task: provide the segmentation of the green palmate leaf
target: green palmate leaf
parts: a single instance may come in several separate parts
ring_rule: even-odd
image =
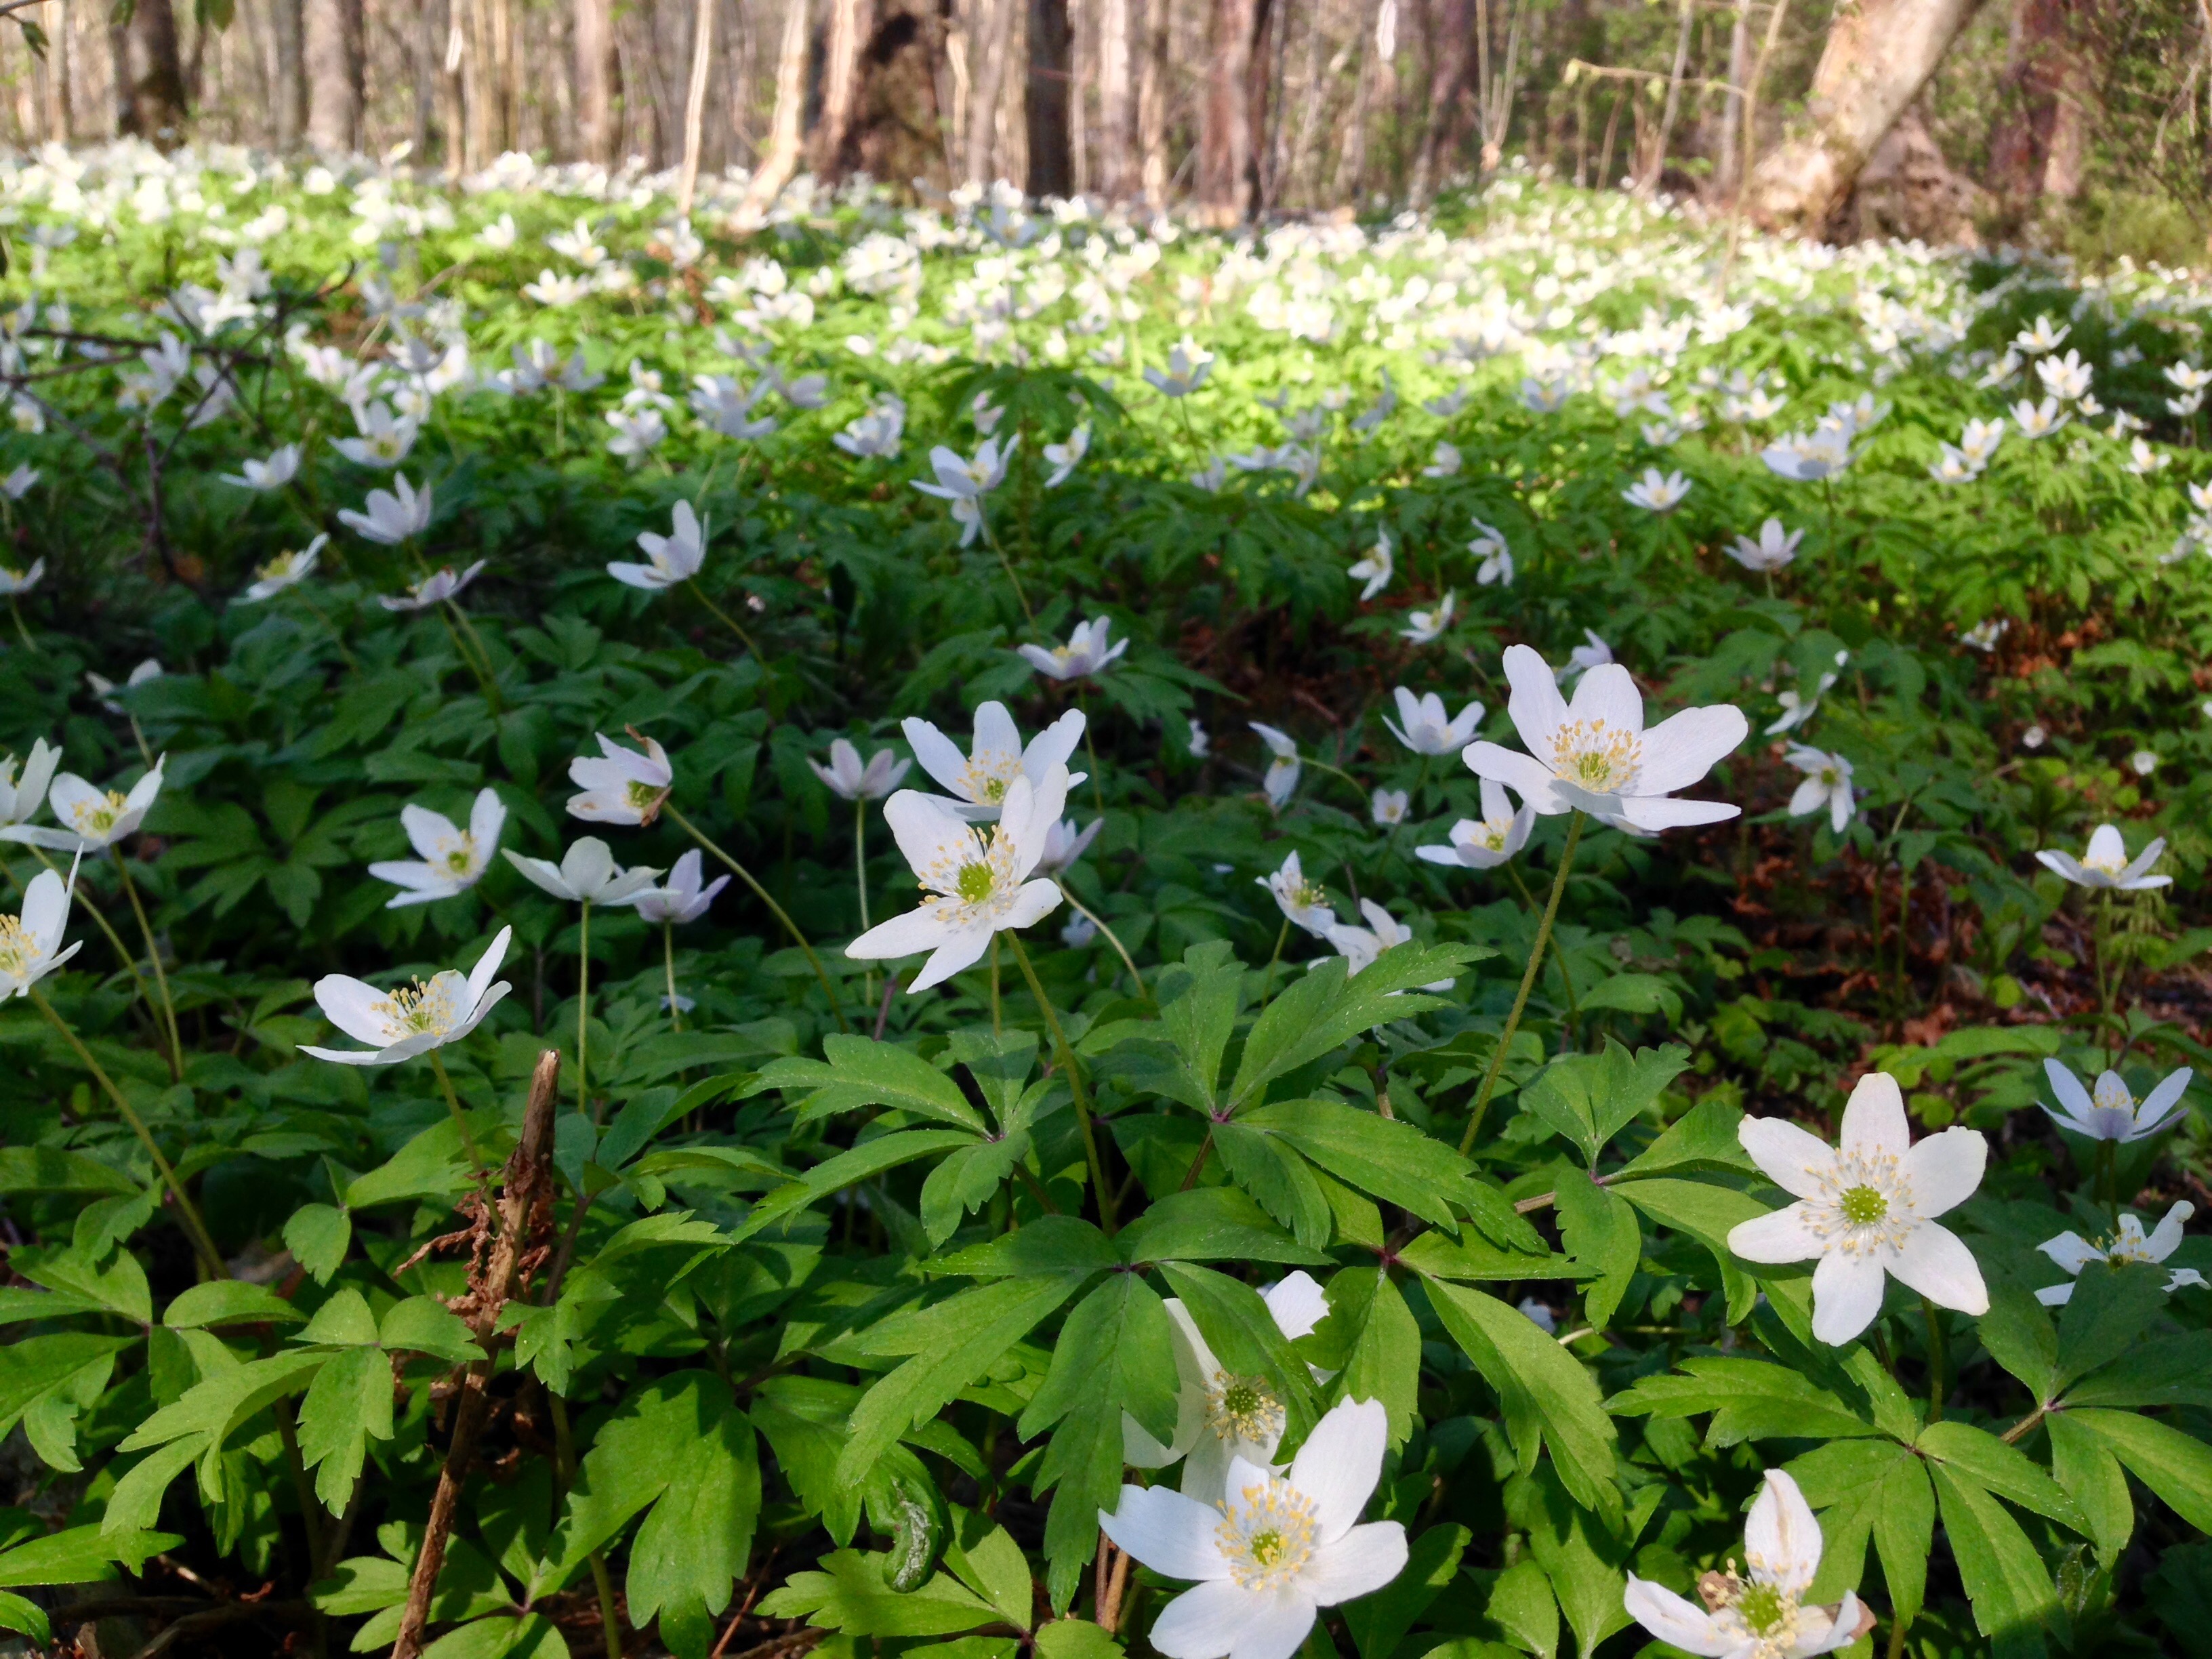
[[[1643,1239],[1636,1211],[1620,1195],[1599,1186],[1582,1170],[1561,1169],[1554,1194],[1564,1241],[1579,1268],[1593,1279],[1584,1290],[1586,1318],[1593,1327],[1601,1329],[1609,1324],[1641,1262]]]
[[[347,1211],[328,1205],[312,1204],[301,1206],[287,1220],[282,1233],[287,1249],[319,1284],[327,1285],[344,1258],[351,1240],[351,1219]]]
[[[2212,1409],[2212,1333],[2194,1331],[2142,1341],[2070,1389],[2066,1398],[2070,1405],[2123,1407],[2191,1407]]]
[[[1035,1648],[1041,1659],[1118,1659],[1124,1651],[1121,1644],[1097,1625],[1085,1620],[1062,1618],[1042,1626],[1036,1633]]]
[[[921,1211],[925,1230],[933,1246],[941,1244],[959,1229],[968,1213],[982,1209],[1030,1152],[1030,1137],[1024,1132],[1001,1140],[988,1140],[953,1150],[932,1170],[922,1187]]]
[[[1986,1431],[1953,1419],[1930,1424],[1920,1431],[1915,1444],[1923,1454],[1935,1462],[1944,1464],[2012,1503],[2028,1508],[2087,1535],[2090,1530],[2087,1517],[2058,1483],[2016,1449]]]
[[[929,1264],[933,1273],[983,1278],[1074,1273],[1085,1275],[1119,1266],[1123,1258],[1100,1229],[1081,1218],[1047,1215],[988,1243],[960,1251]]]
[[[2100,1408],[2084,1408],[2065,1413],[2075,1424],[2094,1435],[2142,1484],[2199,1531],[2212,1530],[2212,1448],[2164,1421],[2131,1413]]]
[[[1603,1054],[1572,1055],[1554,1061],[1521,1091],[1519,1105],[1579,1150],[1586,1165],[1594,1169],[1599,1152],[1621,1129],[1650,1108],[1690,1061],[1689,1049],[1679,1044],[1632,1054],[1610,1037]]]
[[[1214,1115],[1221,1064],[1238,1012],[1243,975],[1224,942],[1195,946],[1187,953],[1180,969],[1171,968],[1162,974],[1159,993],[1162,1001],[1161,1027],[1179,1062],[1164,1092],[1194,1108]]]
[[[0,1146],[0,1193],[72,1193],[131,1196],[140,1191],[139,1183],[126,1174],[85,1154],[52,1146]]]
[[[1535,1468],[1540,1445],[1548,1447],[1562,1482],[1577,1503],[1609,1517],[1619,1515],[1620,1496],[1613,1483],[1615,1468],[1614,1431],[1596,1386],[1579,1361],[1523,1314],[1486,1293],[1433,1279],[1425,1281],[1429,1299],[1446,1329],[1500,1398],[1510,1437],[1523,1474]]]
[[[1729,1172],[1755,1174],[1757,1169],[1741,1146],[1738,1130],[1743,1116],[1741,1109],[1719,1099],[1701,1100],[1644,1151],[1613,1175],[1616,1182],[1638,1177]]]
[[[2057,1393],[2058,1336],[2048,1312],[2030,1291],[2017,1286],[2002,1286],[1991,1293],[1990,1310],[1978,1323],[1978,1334],[1992,1358],[2031,1391],[2039,1404],[2052,1401]]]
[[[1399,1253],[1401,1262],[1426,1277],[1459,1282],[1495,1282],[1575,1278],[1583,1271],[1567,1256],[1543,1250],[1526,1251],[1502,1247],[1468,1231],[1455,1241],[1436,1232],[1425,1232],[1414,1238]]]
[[[1602,1527],[1592,1524],[1592,1517],[1569,1498],[1556,1463],[1510,1482],[1506,1494],[1507,1516],[1528,1534],[1531,1551],[1550,1583],[1559,1607],[1575,1635],[1579,1653],[1588,1658],[1608,1635],[1632,1623],[1625,1607],[1626,1542]]]
[[[1765,1438],[1830,1439],[1876,1436],[1881,1431],[1842,1399],[1790,1367],[1746,1358],[1712,1356],[1684,1359],[1680,1375],[1648,1376],[1606,1403],[1615,1413],[1667,1419],[1713,1414],[1705,1439],[1715,1449]]]
[[[1353,1266],[1334,1275],[1326,1287],[1330,1312],[1314,1335],[1334,1363],[1325,1368],[1339,1372],[1331,1391],[1332,1400],[1378,1400],[1388,1413],[1389,1444],[1401,1445],[1410,1432],[1417,1405],[1421,1356],[1419,1328],[1399,1289],[1384,1268]]]
[[[2075,1503],[2087,1520],[2100,1561],[2109,1567],[2117,1562],[2133,1533],[2136,1520],[2133,1499],[2121,1463],[2093,1429],[2075,1420],[2070,1413],[2060,1412],[2045,1417],[2043,1425],[2051,1443],[2052,1475]]]
[[[387,1310],[379,1324],[379,1341],[386,1350],[421,1352],[459,1364],[472,1363],[483,1357],[467,1323],[434,1297],[422,1296],[400,1300]]]
[[[757,1607],[764,1618],[803,1619],[811,1626],[856,1637],[916,1637],[947,1635],[1001,1622],[999,1610],[951,1575],[941,1571],[912,1593],[893,1592],[884,1579],[887,1557],[842,1550],[825,1557],[816,1571],[793,1573],[782,1587],[763,1598]]]
[[[352,1182],[343,1194],[345,1208],[354,1212],[383,1204],[414,1200],[449,1199],[470,1189],[474,1181],[472,1166],[456,1125],[449,1119],[441,1119],[410,1139],[391,1160]],[[484,1112],[470,1115],[471,1133],[485,1158],[494,1158],[496,1142],[486,1143],[501,1127]]]
[[[2034,1547],[2019,1524],[1990,1492],[1953,1466],[1936,1462],[1929,1466],[1947,1536],[1972,1605],[1976,1628],[1990,1638],[1998,1659],[2044,1653],[2043,1632],[2057,1605],[2050,1575]]]
[[[1113,1245],[1122,1261],[1133,1264],[1176,1260],[1194,1261],[1262,1261],[1299,1266],[1328,1266],[1331,1258],[1287,1237],[1252,1199],[1233,1187],[1215,1187],[1167,1194],[1129,1223],[1117,1236]]]
[[[141,1571],[147,1559],[184,1542],[176,1534],[145,1530],[112,1532],[88,1524],[37,1537],[0,1552],[0,1585],[13,1587],[67,1585],[105,1581],[115,1577],[114,1565],[120,1563],[133,1573]]]
[[[298,1437],[301,1461],[306,1467],[318,1470],[315,1488],[318,1498],[335,1515],[343,1512],[364,1463],[367,1439],[390,1440],[394,1433],[391,1364],[386,1355],[378,1347],[352,1347],[337,1356],[316,1373],[299,1410]]]
[[[2149,1262],[2112,1264],[2092,1262],[2078,1276],[2073,1295],[2061,1313],[2055,1387],[2060,1390],[2128,1352],[2163,1316],[2166,1308],[2165,1271]]]
[[[1483,947],[1458,945],[1423,945],[1406,943],[1386,951],[1356,977],[1349,977],[1342,959],[1329,960],[1291,984],[1263,1011],[1248,1035],[1227,1100],[1231,1109],[1240,1111],[1259,1102],[1269,1083],[1302,1066],[1382,1024],[1414,1016],[1441,1006],[1436,997],[1418,994],[1413,988],[1454,977],[1465,965],[1492,953]]]
[[[56,1468],[73,1471],[77,1466],[73,1447],[75,1421],[82,1410],[89,1409],[105,1389],[118,1353],[134,1344],[133,1337],[69,1331],[24,1338],[0,1346],[0,1437],[21,1423],[43,1459]]]
[[[1883,1440],[1842,1440],[1818,1447],[1786,1465],[1808,1503],[1819,1514],[1823,1540],[1820,1569],[1808,1593],[1809,1599],[1829,1602],[1860,1585],[1869,1538],[1877,1537],[1893,1607],[1908,1625],[1918,1613],[1924,1590],[1926,1563],[1935,1522],[1935,1498],[1919,1459],[1904,1447]]]
[[[1483,1621],[1509,1638],[1510,1645],[1465,1637],[1431,1652],[1444,1659],[1508,1659],[1516,1652],[1538,1655],[1540,1659],[1553,1659],[1559,1650],[1560,1617],[1559,1603],[1543,1567],[1532,1557],[1522,1559],[1491,1577],[1483,1607]]]
[[[198,1285],[175,1297],[164,1311],[162,1322],[173,1329],[191,1328],[254,1322],[293,1324],[303,1322],[307,1316],[268,1286],[235,1280],[220,1280]]]
[[[1169,1263],[1161,1269],[1223,1369],[1233,1376],[1265,1376],[1286,1408],[1285,1445],[1295,1446],[1318,1416],[1318,1401],[1308,1366],[1285,1336],[1259,1293],[1247,1285],[1208,1268],[1189,1264]]]
[[[285,1352],[243,1364],[210,1376],[191,1387],[178,1401],[149,1415],[120,1445],[126,1451],[148,1449],[180,1439],[209,1437],[217,1447],[251,1417],[278,1398],[303,1390],[330,1356],[320,1351]]]
[[[150,1528],[158,1519],[164,1494],[173,1480],[201,1456],[216,1439],[212,1432],[186,1434],[160,1447],[123,1473],[110,1495],[101,1525],[103,1533],[112,1536]]]
[[[823,1060],[792,1057],[771,1060],[739,1094],[742,1098],[774,1088],[799,1097],[799,1122],[870,1107],[884,1107],[983,1135],[988,1127],[952,1079],[908,1049],[854,1036],[830,1035],[823,1039]]]
[[[10,1270],[35,1284],[86,1300],[141,1326],[152,1323],[152,1300],[145,1270],[128,1251],[116,1250],[100,1260],[73,1246],[69,1248],[19,1247],[8,1253]]]
[[[1334,1223],[1334,1212],[1313,1170],[1300,1153],[1279,1137],[1231,1121],[1214,1124],[1211,1132],[1215,1150],[1229,1175],[1268,1215],[1292,1232],[1300,1244],[1316,1250],[1330,1242]]]
[[[1080,1287],[1087,1273],[1059,1273],[1010,1279],[977,1287],[908,1316],[897,1316],[869,1333],[862,1346],[871,1354],[912,1356],[872,1387],[851,1418],[852,1437],[836,1464],[840,1484],[852,1484],[864,1476],[872,1461],[914,1426],[933,1416]]]
[[[1471,1167],[1452,1150],[1412,1126],[1332,1102],[1309,1100],[1274,1103],[1243,1113],[1236,1127],[1275,1138],[1344,1183],[1456,1234],[1455,1200],[1460,1200]]]
[[[1388,1659],[1413,1625],[1453,1582],[1472,1535],[1465,1527],[1449,1524],[1428,1528],[1409,1542],[1407,1565],[1387,1587],[1346,1604],[1343,1613],[1362,1659]]]
[[[811,1169],[796,1182],[765,1194],[745,1221],[726,1236],[732,1243],[742,1242],[829,1194],[872,1178],[887,1170],[931,1154],[974,1144],[977,1136],[960,1129],[901,1130],[863,1141],[849,1151],[839,1153]]]
[[[1692,1237],[1711,1252],[1717,1265],[1731,1324],[1748,1316],[1759,1287],[1728,1248],[1727,1235],[1735,1225],[1767,1213],[1766,1206],[1736,1189],[1709,1183],[1663,1177],[1620,1182],[1613,1190],[1652,1220]]]
[[[993,1524],[985,1515],[963,1510],[956,1517],[952,1535],[945,1551],[945,1565],[955,1577],[988,1602],[1006,1623],[1025,1632],[1032,1621],[1033,1587],[1029,1565],[1019,1547],[1002,1527]]]

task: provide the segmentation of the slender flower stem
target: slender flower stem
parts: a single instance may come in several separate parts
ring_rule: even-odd
[[[1458,1149],[1463,1157],[1471,1149],[1482,1123],[1545,954],[1586,818],[1578,809],[1572,813],[1567,836],[1522,979],[1507,1021],[1500,1035]]]
[[[1000,967],[1000,944],[998,933],[994,931],[990,940],[988,976],[993,1034],[995,1039],[1002,1034],[1002,1003]]]
[[[1077,694],[1079,706],[1085,716],[1084,740],[1090,765],[1090,781],[1092,786],[1096,810],[1103,820],[1106,811],[1103,797],[1103,769],[1098,760],[1092,737],[1092,723],[1087,706],[1087,692],[1079,684]]]
[[[1025,979],[1043,1014],[1061,1066],[1067,1076],[1083,1138],[1091,1181],[1097,1194],[1102,1230],[1110,1237],[1116,1231],[1115,1205],[1113,1191],[1104,1176],[1085,1085],[1056,1012],[1043,988],[1018,934],[1009,930],[1004,932]]]
[[[867,893],[866,848],[865,843],[867,801],[865,797],[856,797],[854,803],[855,830],[855,866],[856,884],[861,932],[866,933],[871,927]]]
[[[1937,1310],[1932,1299],[1922,1297],[1929,1337],[1929,1420],[1931,1424],[1941,1420],[1948,1392],[1947,1381],[1948,1360],[1947,1343]]]
[[[458,654],[477,680],[488,704],[495,714],[500,711],[498,693],[483,664],[465,641],[448,611],[458,614],[458,609],[448,601],[439,614]]]
[[[695,598],[711,613],[724,623],[757,659],[763,656],[757,645],[748,633],[735,619],[708,597],[696,579],[687,579],[687,585]]]
[[[150,770],[155,766],[155,757],[145,738],[136,714],[129,714],[127,718],[137,747],[146,767]]]
[[[35,653],[37,648],[29,634],[23,619],[15,597],[11,594],[9,600],[11,615],[19,635],[26,648]]]
[[[1129,952],[1111,927],[1100,917],[1077,899],[1064,881],[1059,884],[1062,896],[1076,912],[1091,922],[1109,942],[1130,975],[1141,997],[1149,1001],[1152,997]]]
[[[1417,780],[1409,796],[1407,810],[1392,827],[1382,853],[1382,860],[1386,863],[1393,853],[1407,821],[1419,811],[1421,794],[1428,781],[1433,758],[1426,754],[1422,754]]]
[[[434,1048],[428,1051],[434,1072],[439,1082],[463,1148],[480,1187],[487,1187],[488,1178],[487,1166],[469,1128],[454,1086],[438,1048]]]
[[[841,1030],[850,1030],[838,996],[811,943],[786,911],[742,866],[669,803],[661,808],[702,848],[720,860],[766,905],[804,953],[822,987]]]
[[[71,913],[89,915],[111,945],[132,981],[137,994],[145,1001],[149,1014],[158,1030],[161,1026],[161,1010],[139,967],[137,954],[129,948],[100,908],[80,889],[73,891]],[[58,874],[61,873],[42,849],[32,844],[28,849],[41,866]]]
[[[674,966],[672,938],[673,921],[664,922],[664,947],[667,993],[672,1030],[679,1033],[683,1030],[678,998],[677,982]]]
[[[170,1043],[173,1077],[180,1080],[184,1068],[179,1030],[173,1002],[159,948],[148,916],[120,851],[111,848],[122,884],[142,930],[156,981]]]
[[[1286,943],[1291,926],[1290,919],[1286,915],[1279,928],[1277,939],[1267,968],[1260,1002],[1264,1005],[1271,996],[1275,974]]]
[[[582,901],[580,924],[577,1036],[578,1039],[577,1072],[580,1112],[587,1117],[590,1114],[587,1075],[587,1053],[589,995],[589,928],[590,901]]]
[[[112,1102],[149,1153],[178,1206],[181,1221],[196,1252],[213,1279],[230,1278],[228,1267],[216,1248],[198,1211],[172,1166],[154,1139],[143,1121],[70,1024],[63,1019],[36,986],[27,987],[27,994],[43,1016],[58,1030]]]
[[[467,637],[482,666],[481,677],[493,714],[497,714],[503,711],[503,702],[498,689],[495,669],[486,646],[466,611],[460,607],[456,600],[449,597],[446,602],[460,629]]]
[[[1036,629],[1036,617],[1013,565],[1000,540],[992,532],[982,511],[981,498],[976,499],[979,527],[985,540],[997,556],[1014,592],[1027,623],[1032,633]]]

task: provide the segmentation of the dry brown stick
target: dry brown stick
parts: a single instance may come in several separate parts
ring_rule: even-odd
[[[516,1271],[538,1190],[545,1182],[559,1067],[557,1050],[543,1052],[532,1080],[520,1138],[507,1165],[499,1206],[500,1229],[482,1280],[473,1285],[472,1332],[486,1356],[468,1367],[454,1414],[452,1440],[435,1493],[392,1659],[418,1659],[433,1596],[464,1481],[489,1408],[488,1386],[494,1366],[492,1340]]]

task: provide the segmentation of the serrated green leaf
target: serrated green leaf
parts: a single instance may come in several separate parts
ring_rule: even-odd
[[[2043,1631],[2057,1605],[2050,1575],[2034,1547],[2019,1524],[1990,1492],[1950,1465],[1936,1462],[1929,1465],[1948,1539],[1972,1605],[1976,1628],[1990,1639],[1998,1658],[2044,1653]]]
[[[823,1116],[872,1107],[889,1108],[984,1136],[988,1127],[952,1079],[908,1049],[857,1036],[832,1034],[823,1039],[823,1060],[793,1057],[772,1060],[738,1095],[744,1098],[774,1088],[799,1097],[798,1121],[802,1124]]]

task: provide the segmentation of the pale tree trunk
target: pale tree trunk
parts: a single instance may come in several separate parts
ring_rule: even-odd
[[[1167,92],[1170,43],[1171,9],[1168,0],[1142,0],[1143,10],[1139,28],[1144,43],[1138,89],[1138,128],[1141,161],[1141,187],[1146,202],[1156,210],[1165,208],[1170,182],[1167,140]]]
[[[1103,0],[1097,9],[1099,21],[1096,59],[1099,89],[1099,181],[1101,191],[1110,202],[1125,202],[1135,194],[1139,181],[1136,159],[1139,149],[1132,62],[1137,35],[1136,20],[1142,0]]]
[[[1255,16],[1255,0],[1211,0],[1207,40],[1206,82],[1200,126],[1195,198],[1203,222],[1216,226],[1233,225],[1243,219],[1247,206],[1247,183],[1253,152],[1251,94],[1252,48]]]
[[[1012,33],[1013,10],[1019,0],[977,0],[970,35],[971,88],[968,102],[963,177],[968,183],[990,184],[994,143],[998,134],[1000,98]]]
[[[703,146],[705,107],[714,48],[714,17],[717,0],[694,0],[694,30],[684,118],[683,153],[678,203],[678,216],[688,220],[692,209]]]
[[[73,43],[71,0],[57,0],[49,39],[49,47],[46,58],[46,108],[48,137],[57,142],[67,143],[73,137],[73,110],[71,96],[70,72]]]
[[[615,111],[616,52],[611,0],[574,0],[573,25],[577,139],[582,159],[610,168],[615,164],[619,140]]]
[[[274,50],[273,75],[269,114],[275,146],[281,152],[289,152],[299,145],[305,133],[307,100],[304,30],[305,21],[302,0],[270,0],[270,21]]]
[[[169,0],[138,0],[127,22],[111,24],[118,126],[121,134],[143,137],[167,147],[183,142],[185,112],[185,87],[174,15]]]
[[[363,79],[362,0],[307,0],[301,9],[302,55],[308,88],[307,132],[309,143],[323,153],[348,154],[360,147]]]
[[[1025,189],[1031,197],[1068,197],[1073,190],[1071,107],[1072,33],[1067,0],[1029,0],[1029,70],[1024,103],[1027,158]]]
[[[768,149],[760,159],[734,220],[737,228],[748,231],[763,223],[765,212],[795,170],[799,155],[806,67],[809,0],[786,0],[784,23],[779,51],[775,105]]]
[[[1727,90],[1724,95],[1715,174],[1716,187],[1722,201],[1732,199],[1737,189],[1739,167],[1739,140],[1744,105],[1743,83],[1749,67],[1748,24],[1751,0],[1739,0],[1730,33]]]
[[[1412,179],[1411,194],[1415,204],[1425,204],[1433,191],[1443,155],[1448,151],[1453,134],[1456,106],[1466,80],[1469,47],[1476,43],[1477,18],[1473,0],[1442,0],[1438,43],[1431,58],[1428,115]],[[1480,19],[1483,68],[1486,74],[1488,21],[1486,6]]]
[[[1817,234],[1847,197],[1865,161],[1927,82],[1951,43],[1978,9],[1981,0],[1863,0],[1861,4],[1837,14],[1817,69],[1808,108],[1812,127],[1769,155],[1753,172],[1748,191],[1752,213],[1764,224]]]
[[[1637,194],[1647,195],[1656,190],[1679,112],[1681,86],[1686,67],[1694,20],[1694,0],[1680,0],[1677,38],[1656,141],[1637,185]]]
[[[830,0],[821,78],[821,100],[818,121],[810,143],[810,166],[817,174],[825,179],[838,177],[845,169],[847,142],[851,131],[859,79],[860,54],[872,26],[868,0]]]

